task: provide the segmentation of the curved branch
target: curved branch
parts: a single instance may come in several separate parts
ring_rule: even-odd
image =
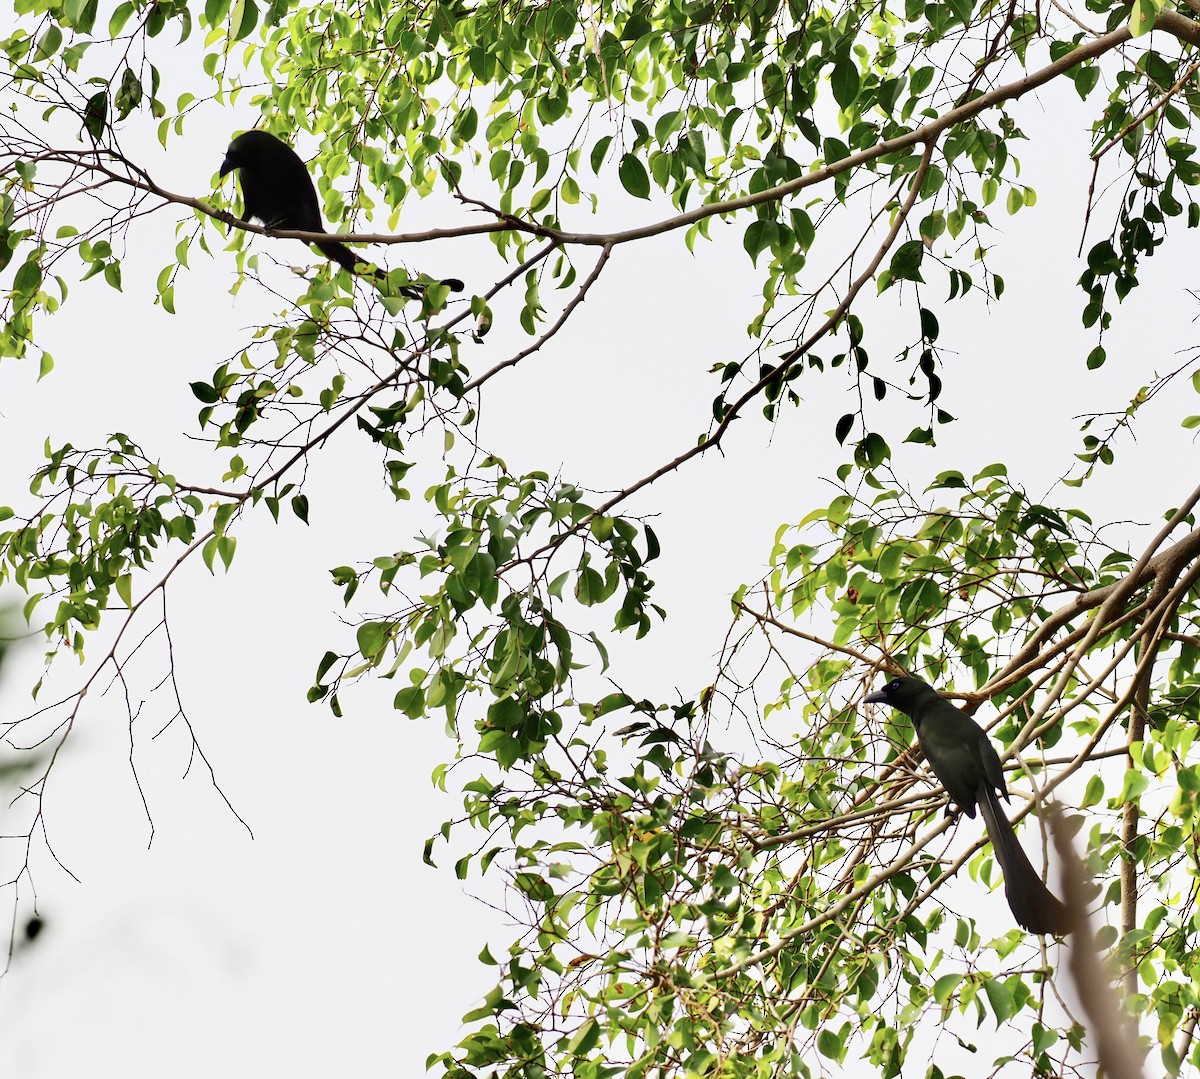
[[[851,285],[844,298],[822,324],[800,345],[764,374],[730,406],[711,435],[704,437],[691,448],[630,486],[621,490],[572,528],[576,530],[586,527],[594,517],[604,515],[625,499],[691,460],[718,445],[743,408],[760,393],[765,386],[777,379],[809,351],[820,340],[837,326],[848,312],[861,290],[874,276],[919,198],[921,189],[931,163],[936,141],[930,141],[911,180],[909,195],[898,212],[891,228],[867,267]],[[562,541],[560,536],[551,545]],[[549,548],[543,546],[537,554]]]
[[[684,228],[702,220],[777,201],[889,155],[937,139],[945,130],[1007,101],[1016,100],[1084,62],[1095,59],[1132,39],[1130,28],[1123,27],[1080,46],[1041,69],[962,104],[910,132],[861,151],[792,180],[752,194],[708,204],[661,221],[613,233],[565,232],[509,217],[493,223],[456,229],[437,229],[406,235],[391,236],[356,232],[335,237],[342,242],[375,243],[410,243],[511,229],[532,233],[566,244],[614,246]],[[1200,46],[1200,25],[1177,12],[1163,10],[1153,26],[1192,46]],[[277,231],[271,235],[308,239],[325,238],[306,233]],[[212,212],[196,202],[196,208]]]
[[[1126,26],[1088,41],[1043,68],[952,108],[922,126],[776,186],[742,196],[710,203],[659,221],[613,233],[575,232],[552,228],[507,215],[485,223],[402,234],[389,234],[354,232],[333,234],[271,229],[244,221],[199,199],[175,193],[154,182],[143,169],[130,176],[100,165],[98,151],[58,152],[40,156],[42,160],[65,160],[77,164],[90,155],[98,159],[90,168],[170,202],[189,207],[228,226],[263,235],[308,241],[374,244],[406,244],[511,231],[543,237],[560,244],[612,247],[682,229],[703,220],[774,202],[900,151],[935,140],[946,130],[996,106],[1017,99],[1046,84],[1080,64],[1098,58],[1131,40],[1132,34]],[[1153,26],[1190,45],[1200,47],[1200,25],[1175,11],[1163,10]]]
[[[1009,681],[1024,667],[1036,661],[1042,646],[1062,628],[1084,613],[1103,605],[1115,596],[1124,599],[1131,593],[1153,582],[1154,600],[1166,590],[1186,565],[1200,556],[1200,528],[1195,529],[1164,551],[1158,551],[1171,528],[1163,529],[1128,575],[1107,585],[1082,592],[1057,610],[1041,624],[1026,644],[989,683],[989,692]],[[1189,497],[1182,513],[1176,515],[1172,522],[1177,525],[1200,497],[1200,488]]]
[[[523,359],[540,349],[547,341],[558,333],[574,311],[585,299],[588,292],[597,279],[610,258],[612,251],[612,246],[605,246],[593,269],[582,283],[574,296],[567,304],[554,324],[533,343],[509,358],[498,363],[467,383],[463,390],[463,395],[479,387],[499,372],[518,363]]]

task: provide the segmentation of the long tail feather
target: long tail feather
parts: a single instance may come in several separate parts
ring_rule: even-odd
[[[1024,852],[996,794],[989,786],[981,791],[979,804],[990,840],[1003,873],[1007,901],[1017,922],[1028,931],[1039,934],[1066,935],[1073,931],[1076,921],[1070,910],[1050,892]]]
[[[336,262],[353,274],[372,277],[378,280],[384,280],[387,276],[386,272],[374,267],[343,244],[335,242],[319,242],[315,245],[326,257]],[[399,291],[404,295],[414,299],[421,299],[424,295],[424,287],[420,285],[402,286]],[[439,282],[448,287],[451,292],[461,292],[464,287],[463,282],[455,277]]]

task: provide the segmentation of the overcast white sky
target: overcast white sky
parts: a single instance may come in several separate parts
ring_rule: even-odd
[[[413,724],[390,709],[393,685],[365,686],[346,695],[342,720],[303,699],[320,654],[339,639],[338,599],[325,570],[397,548],[422,520],[419,502],[397,507],[377,495],[376,459],[352,436],[316,462],[308,480],[312,527],[254,512],[242,523],[233,571],[211,578],[198,561],[173,586],[171,620],[180,685],[195,728],[227,794],[255,834],[252,842],[197,769],[184,778],[189,746],[178,727],[153,741],[170,703],[154,697],[136,726],[134,756],[156,828],[153,844],[129,763],[129,734],[117,693],[90,701],[47,795],[48,834],[77,883],[39,854],[34,876],[48,931],[0,983],[0,1074],[25,1079],[96,1074],[143,1076],[420,1074],[426,1057],[459,1039],[459,1018],[491,985],[491,972],[474,961],[486,939],[507,942],[502,920],[453,877],[449,859],[439,871],[420,864],[423,842],[460,804],[430,787],[430,771],[453,752],[438,723]],[[1022,179],[1038,189],[1039,205],[1010,219],[997,209],[994,262],[1009,290],[990,315],[980,304],[940,306],[946,285],[932,273],[925,302],[939,313],[943,344],[953,350],[942,404],[962,420],[941,432],[940,451],[904,451],[900,460],[914,477],[1003,460],[1032,493],[1046,490],[1079,443],[1075,413],[1115,408],[1194,340],[1194,236],[1180,228],[1150,263],[1106,343],[1111,360],[1099,374],[1083,369],[1092,338],[1080,328],[1077,249],[1088,180],[1086,114],[1067,85],[1012,109],[1027,134]],[[745,356],[759,288],[735,229],[716,227],[717,240],[688,255],[678,234],[621,251],[553,347],[523,362],[486,402],[483,440],[517,471],[542,467],[595,490],[625,485],[692,443],[711,411],[713,363]],[[135,235],[158,250],[127,261],[123,296],[95,280],[77,288],[62,319],[45,325],[58,366],[40,385],[32,365],[0,366],[0,502],[22,507],[44,438],[91,446],[112,430],[128,431],[181,475],[207,451],[184,443],[199,409],[187,383],[207,377],[262,311],[251,281],[232,299],[233,256],[196,257],[177,289],[177,317],[150,308],[155,278],[175,245],[171,210],[142,222]],[[668,618],[640,647],[619,649],[621,682],[663,699],[707,685],[727,625],[729,593],[763,573],[775,530],[831,497],[822,479],[843,459],[831,437],[846,385],[840,373],[799,383],[807,403],[770,430],[755,411],[716,454],[663,479],[628,509],[654,513],[664,555],[652,568]],[[1193,443],[1178,427],[1181,405],[1164,399],[1109,471],[1072,498],[1100,519],[1152,520],[1193,484]],[[147,157],[156,178],[171,188],[203,196],[231,131],[195,128],[169,159]],[[410,261],[485,289],[500,267],[485,245],[442,245]],[[35,644],[15,656],[3,676],[4,716],[26,713],[41,651]],[[521,343],[501,325],[469,362],[480,371]],[[460,221],[460,209],[414,204],[404,227]],[[667,206],[614,207],[596,227],[664,217]],[[288,243],[284,261],[316,263],[294,242],[257,239],[259,250]],[[58,689],[86,675],[59,660]],[[895,447],[916,420],[907,415],[887,431]],[[138,692],[147,693],[158,658],[144,666]],[[249,127],[248,110],[227,122]]]

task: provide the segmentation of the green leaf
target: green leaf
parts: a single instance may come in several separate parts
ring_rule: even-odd
[[[750,256],[753,263],[757,264],[758,255],[778,241],[779,231],[778,225],[772,220],[755,219],[748,227],[743,239],[744,248]]]
[[[117,37],[129,18],[135,12],[135,5],[129,0],[124,1],[115,10],[110,18],[108,29],[109,36],[113,38]]]
[[[936,73],[932,66],[923,66],[912,73],[910,77],[910,85],[911,91],[914,96],[918,96],[924,92],[932,83]]]
[[[63,6],[63,11],[67,23],[82,35],[89,35],[93,28],[98,10],[98,0],[66,0]]]
[[[817,1034],[817,1048],[822,1055],[835,1060],[841,1060],[844,1050],[842,1039],[833,1031],[824,1026]]]
[[[612,135],[607,135],[597,140],[592,149],[589,159],[591,167],[594,173],[599,174],[600,169],[608,150],[613,140]]]
[[[996,1021],[997,1028],[1008,1021],[1015,1013],[1016,1007],[1012,994],[1004,984],[993,978],[985,977],[983,983],[983,987]]]
[[[620,35],[620,41],[635,41],[650,32],[652,27],[648,19],[639,12],[635,12],[627,19]]]
[[[410,719],[421,719],[425,712],[425,693],[423,688],[419,686],[412,686],[399,690],[392,701],[394,709],[403,713]]]
[[[1130,16],[1128,24],[1131,34],[1135,38],[1148,34],[1153,28],[1156,20],[1162,8],[1162,0],[1135,0],[1130,10]]]
[[[32,294],[40,288],[43,277],[42,267],[36,259],[31,258],[18,269],[14,277],[13,286],[17,293]]]
[[[234,555],[236,549],[237,541],[235,537],[228,535],[222,535],[217,537],[218,543],[218,552],[227,571],[231,565]]]
[[[214,387],[208,384],[200,382],[191,382],[190,387],[194,396],[203,403],[208,404],[216,404],[220,399],[220,395]]]
[[[34,55],[35,62],[42,62],[50,58],[58,51],[62,41],[62,33],[58,26],[52,23],[39,40]]]
[[[210,573],[215,573],[214,567],[214,563],[217,552],[220,537],[214,535],[207,540],[203,546],[202,551],[202,558]]]
[[[841,108],[846,109],[853,103],[858,94],[860,86],[860,78],[857,66],[851,60],[845,59],[838,62],[833,69],[831,80],[834,99]]]
[[[215,28],[224,21],[226,15],[229,10],[230,0],[206,0],[204,11],[205,20],[209,26]]]
[[[837,138],[828,137],[823,140],[823,152],[824,158],[827,164],[833,164],[850,156],[850,151],[846,144]]]
[[[951,973],[938,978],[934,984],[932,992],[935,1000],[938,1004],[945,1005],[963,979],[963,975],[956,973]]]
[[[1085,809],[1097,804],[1103,799],[1104,793],[1104,784],[1103,780],[1099,775],[1093,774],[1089,779],[1086,787],[1084,796],[1081,802],[1080,808]]]
[[[591,606],[601,602],[606,598],[606,591],[603,578],[596,570],[589,566],[584,566],[578,573],[575,590],[576,597],[583,606]]]
[[[356,640],[360,653],[366,660],[374,662],[378,660],[387,644],[391,639],[391,628],[389,622],[371,621],[360,625],[356,632]]]
[[[121,82],[115,95],[113,104],[119,119],[123,119],[127,116],[141,103],[143,91],[141,82],[130,67],[126,66],[122,75]]]
[[[1100,68],[1093,63],[1078,69],[1074,78],[1075,87],[1081,99],[1086,99],[1098,83],[1100,75]]]
[[[892,257],[889,267],[891,274],[898,280],[905,280],[917,282],[924,281],[919,272],[926,248],[919,240],[907,241],[899,247]]]
[[[638,157],[631,153],[627,153],[622,157],[619,167],[619,177],[622,185],[628,193],[638,198],[648,199],[650,191],[650,180],[644,165]]]
[[[921,332],[923,339],[931,343],[936,341],[939,335],[940,329],[938,321],[935,314],[927,308],[921,307],[920,314]]]
[[[567,1044],[567,1050],[572,1056],[579,1057],[585,1056],[599,1045],[601,1028],[599,1023],[594,1019],[588,1019],[583,1024],[569,1040]]]
[[[885,439],[875,432],[868,432],[856,448],[856,463],[865,470],[877,468],[890,458],[890,449]]]

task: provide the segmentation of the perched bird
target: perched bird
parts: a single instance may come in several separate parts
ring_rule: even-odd
[[[220,171],[221,178],[237,170],[243,199],[243,217],[258,219],[268,228],[322,233],[326,231],[321,218],[316,190],[304,163],[290,146],[266,131],[250,130],[235,137],[228,146]],[[315,245],[324,255],[356,275],[363,266],[367,274],[381,280],[387,276],[384,272],[372,267],[342,243],[317,241]],[[425,291],[419,286],[405,286],[401,290],[407,297],[420,298]],[[455,292],[463,290],[463,283],[455,278],[440,282]]]
[[[1023,851],[999,800],[1008,796],[1000,759],[990,739],[976,722],[917,677],[897,677],[864,699],[868,703],[886,703],[911,717],[923,755],[955,805],[973,819],[979,805],[991,844],[1004,876],[1006,898],[1019,925],[1036,934],[1066,935],[1074,929],[1076,920],[1070,911],[1049,891]]]

